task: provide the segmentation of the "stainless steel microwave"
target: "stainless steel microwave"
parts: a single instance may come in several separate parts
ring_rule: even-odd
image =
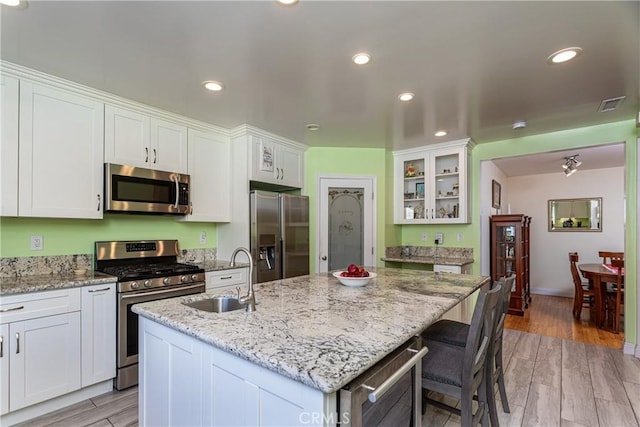
[[[121,212],[167,214],[188,214],[190,210],[189,183],[190,179],[189,175],[116,164],[109,163],[105,165],[105,212]]]

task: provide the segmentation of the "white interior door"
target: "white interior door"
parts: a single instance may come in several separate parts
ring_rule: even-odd
[[[376,177],[367,176],[361,177],[320,177],[318,178],[317,247],[316,272],[324,272],[344,268],[351,263],[368,266],[375,266],[376,218],[376,207],[374,190],[376,182]]]

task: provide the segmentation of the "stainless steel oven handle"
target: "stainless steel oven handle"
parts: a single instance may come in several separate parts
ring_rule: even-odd
[[[203,285],[198,283],[197,285],[161,290],[149,292],[141,293],[136,293],[129,295],[125,293],[119,295],[122,300],[131,299],[142,297],[159,295],[193,289]]]
[[[373,391],[368,395],[368,400],[373,403],[374,403],[381,397],[407,372],[415,365],[420,362],[428,350],[426,346],[421,349],[417,353],[402,366],[385,380],[379,387],[375,388],[363,384],[362,387]],[[415,352],[417,350],[411,349],[406,350]],[[419,377],[416,381],[420,381]]]

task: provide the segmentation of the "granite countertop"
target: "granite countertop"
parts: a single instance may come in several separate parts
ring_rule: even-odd
[[[473,258],[449,257],[418,256],[400,256],[398,257],[382,257],[381,259],[382,261],[391,262],[414,263],[419,264],[431,264],[444,265],[463,266],[474,262]]]
[[[218,271],[236,268],[249,267],[249,263],[240,262],[236,262],[236,265],[233,267],[230,266],[230,261],[222,260],[210,260],[202,262],[192,262],[190,263],[205,269],[205,272]]]
[[[87,286],[106,283],[112,283],[117,281],[117,277],[89,270],[86,275],[78,276],[71,273],[53,274],[31,275],[12,277],[0,277],[0,296],[6,296],[10,295],[60,289]]]
[[[134,312],[285,376],[327,393],[332,393],[348,383],[396,348],[423,330],[448,310],[489,281],[488,277],[434,273],[425,271],[384,268],[376,268],[378,275],[368,286],[354,288],[341,285],[332,275],[327,273],[270,282],[255,285],[257,308],[252,314],[241,310],[224,313],[209,313],[186,306],[182,303],[222,294],[235,294],[232,288],[220,289],[195,296],[180,297],[139,304],[133,307]]]

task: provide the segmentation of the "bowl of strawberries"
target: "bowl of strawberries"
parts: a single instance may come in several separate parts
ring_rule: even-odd
[[[342,271],[332,272],[333,276],[337,278],[340,283],[346,286],[354,287],[358,287],[366,285],[370,282],[370,280],[376,277],[376,273],[371,272],[367,271],[364,267],[355,265],[356,264],[350,264],[346,271]]]

